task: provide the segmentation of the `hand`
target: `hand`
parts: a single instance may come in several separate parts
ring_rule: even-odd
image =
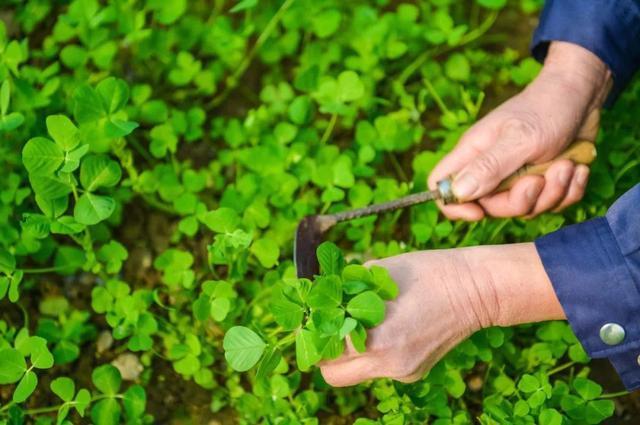
[[[441,206],[443,213],[451,219],[478,220],[487,215],[497,217],[534,216],[546,211],[562,209],[580,200],[583,196],[589,173],[588,166],[573,164],[570,160],[556,161],[543,176],[527,176],[520,179],[510,190],[495,194],[491,194],[501,181],[525,164],[545,162],[554,158],[575,140],[595,141],[599,125],[600,109],[609,90],[610,74],[605,64],[591,52],[571,43],[552,42],[545,63],[537,78],[521,93],[510,99],[472,126],[461,138],[457,146],[435,168],[429,178],[429,188],[434,189],[438,180],[454,175],[453,192],[461,201],[476,201],[455,205]]]
[[[523,244],[426,251],[405,254],[370,263],[386,267],[400,288],[399,297],[388,303],[386,319],[381,325],[369,331],[366,352],[360,354],[348,343],[344,354],[339,359],[321,364],[321,371],[326,381],[333,386],[347,386],[378,377],[388,377],[404,382],[416,381],[453,347],[479,329],[497,325],[507,326],[521,323],[564,318],[565,317],[532,243]],[[534,306],[530,299],[540,300]]]

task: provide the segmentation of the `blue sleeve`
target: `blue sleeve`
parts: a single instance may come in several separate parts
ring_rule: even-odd
[[[630,390],[640,388],[640,214],[640,183],[616,201],[604,217],[567,227],[538,239],[536,246],[542,262],[572,328],[591,358],[609,358],[620,375],[625,386]]]
[[[542,62],[546,55],[549,43],[553,41],[564,41],[577,44],[591,51],[607,64],[613,75],[614,85],[606,104],[610,106],[629,82],[640,65],[640,0],[547,0],[540,18],[540,23],[534,34],[532,42],[532,53],[537,60]]]

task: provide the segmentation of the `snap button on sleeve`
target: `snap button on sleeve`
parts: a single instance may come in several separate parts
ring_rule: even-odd
[[[625,332],[624,328],[620,325],[616,323],[607,323],[601,327],[599,334],[601,341],[608,345],[618,345],[624,340],[625,336]]]

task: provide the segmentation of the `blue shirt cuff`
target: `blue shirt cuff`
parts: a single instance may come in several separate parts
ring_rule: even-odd
[[[583,223],[567,227],[538,239],[535,243],[542,262],[572,328],[588,354],[594,358],[609,358],[628,389],[640,388],[640,307],[640,220],[637,213],[637,207],[640,203],[640,184],[617,201],[605,216]],[[606,344],[600,335],[600,330],[604,325],[617,325],[624,330],[624,338],[613,345]]]
[[[545,59],[550,41],[562,41],[574,43],[591,51],[607,64],[613,75],[614,85],[605,106],[611,106],[629,82],[640,65],[640,2],[633,0],[547,0],[540,18],[540,23],[534,34],[531,46],[532,54],[540,63]]]

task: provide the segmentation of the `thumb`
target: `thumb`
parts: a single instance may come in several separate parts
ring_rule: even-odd
[[[508,138],[500,140],[484,151],[456,174],[452,186],[453,193],[459,201],[472,201],[490,193],[505,179],[528,161],[529,151],[527,147],[533,145],[523,139]]]

